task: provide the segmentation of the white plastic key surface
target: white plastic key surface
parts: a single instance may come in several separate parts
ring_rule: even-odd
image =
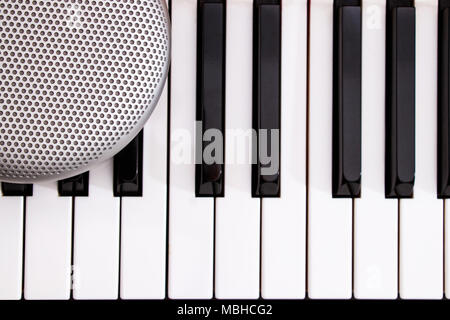
[[[450,297],[450,235],[450,209],[449,211],[450,202],[447,198],[444,201],[444,274],[445,272],[444,279],[444,284],[445,290],[444,295],[448,300]]]
[[[216,198],[216,278],[215,289],[216,297],[220,299],[233,298],[246,298],[251,299],[259,297],[260,231],[260,199],[251,197],[251,165],[248,160],[251,155],[251,135],[240,134],[249,131],[252,127],[252,16],[253,10],[252,1],[230,0],[227,4],[227,33],[226,40],[227,44],[226,55],[227,65],[226,78],[226,121],[225,125],[227,133],[225,141],[225,198]]]
[[[119,237],[120,199],[113,196],[113,160],[110,159],[91,170],[89,174],[89,197],[79,197],[75,199],[74,222],[74,254],[73,277],[73,298],[78,299],[117,299],[119,279],[118,273],[119,265]]]
[[[437,0],[416,0],[416,110],[416,163],[414,193],[414,199],[400,199],[400,297],[406,299],[441,299],[443,294],[443,201],[437,198],[436,182],[437,170],[437,40],[438,17],[437,12]]]
[[[309,140],[309,196],[308,229],[308,294],[310,298],[350,298],[352,294],[352,199],[332,199],[332,96],[333,52],[333,0],[313,0],[310,6],[310,69]]]
[[[362,147],[362,171],[361,198],[355,200],[354,227],[354,296],[359,299],[397,299],[397,268],[398,226],[397,222],[398,212],[398,200],[385,198],[385,104],[385,68],[386,10],[385,1],[373,0],[363,0],[362,5]]]
[[[33,184],[33,196],[27,198],[25,221],[25,258],[24,297],[29,300],[60,299],[69,299],[71,286],[71,247],[72,225],[72,197],[59,197],[57,189],[57,182],[46,182]]]
[[[172,53],[171,76],[171,119],[170,130],[171,134],[170,151],[169,218],[169,267],[168,282],[169,298],[186,298],[190,299],[199,298],[205,299],[213,297],[213,249],[214,215],[214,198],[195,198],[195,177],[194,148],[196,109],[196,34],[197,0],[177,0],[172,2]]]
[[[306,90],[306,78],[307,8],[307,0],[284,0],[282,10],[282,80],[281,103],[281,192],[280,198],[263,198],[262,205],[262,298],[284,299],[305,298],[306,238]]]
[[[167,86],[163,92],[155,110],[144,128],[143,149],[143,192],[142,197],[122,197],[121,212],[121,292],[121,299],[163,299],[165,295],[166,222],[167,163],[166,159],[167,155],[167,130]]]
[[[22,267],[23,245],[23,209],[24,197],[10,197],[0,196],[0,300],[17,300],[21,299],[22,293]]]

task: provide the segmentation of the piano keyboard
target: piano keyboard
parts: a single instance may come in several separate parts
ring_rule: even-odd
[[[139,136],[114,158],[80,176],[62,181],[21,185],[3,184],[0,199],[0,300],[179,299],[442,299],[450,295],[450,228],[448,214],[450,192],[449,167],[450,0],[172,0],[170,6],[172,29],[171,73],[157,108]],[[225,162],[207,162],[203,156],[214,143]],[[207,135],[217,130],[223,137],[217,141]],[[267,158],[278,165],[269,173]],[[263,156],[268,145],[280,147]],[[252,154],[252,144],[260,153]],[[258,132],[268,131],[266,138]]]

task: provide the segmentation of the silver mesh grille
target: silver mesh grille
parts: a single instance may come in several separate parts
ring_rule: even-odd
[[[123,147],[139,132],[155,106],[163,87],[169,61],[169,23],[165,2],[161,0],[1,0],[0,5],[0,181],[29,182],[45,179],[68,177],[86,170],[90,166],[113,155]]]

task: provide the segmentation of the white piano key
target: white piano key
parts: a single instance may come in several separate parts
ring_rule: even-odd
[[[316,0],[311,2],[310,13],[310,80],[309,131],[309,204],[308,220],[309,224],[308,253],[308,294],[310,298],[350,298],[352,294],[352,199],[332,199],[332,84],[333,62],[333,0]]]
[[[225,149],[225,198],[216,198],[216,280],[215,287],[216,297],[220,299],[233,298],[247,298],[251,299],[259,297],[260,235],[260,199],[251,197],[251,148],[252,106],[252,30],[253,5],[251,0],[232,0],[227,2],[227,30],[226,41],[227,45],[226,54],[227,67],[226,76],[226,119],[225,126],[226,130]],[[243,134],[236,136],[246,131],[248,135]]]
[[[195,175],[194,148],[196,109],[196,36],[197,0],[178,0],[172,2],[172,53],[171,76],[171,123],[170,162],[169,207],[169,264],[168,293],[170,298],[211,298],[213,294],[213,246],[214,224],[214,198],[195,198]]]
[[[23,209],[24,197],[10,197],[0,196],[0,285],[0,300],[19,300],[22,296],[22,267],[23,245]]]
[[[71,249],[72,227],[72,197],[59,197],[57,189],[57,182],[46,182],[33,184],[33,197],[27,197],[25,223],[25,258],[24,297],[29,300],[58,299],[69,299],[71,286]]]
[[[450,219],[449,215],[450,207],[450,200],[445,198],[444,203],[444,290],[445,288],[444,294],[446,299],[450,299]]]
[[[385,1],[373,0],[363,0],[362,5],[362,116],[362,187],[361,198],[355,200],[354,227],[354,294],[357,299],[397,299],[398,225],[398,199],[385,199],[385,187],[384,183],[385,171],[385,47],[386,20],[385,16],[386,10]]]
[[[307,0],[284,0],[282,10],[282,58],[281,127],[282,132],[281,137],[281,198],[263,198],[262,203],[262,297],[268,299],[297,299],[305,297],[306,237],[306,91],[306,76],[307,10]]]
[[[73,298],[78,299],[117,299],[119,279],[118,273],[119,265],[119,240],[120,218],[120,199],[113,196],[113,160],[110,159],[92,169],[89,174],[89,197],[75,197],[74,220],[74,233]]]
[[[400,296],[405,299],[440,299],[443,295],[443,200],[437,199],[436,181],[437,171],[437,63],[437,0],[415,0],[416,10],[416,168],[414,192],[414,199],[400,199]]]
[[[163,299],[165,295],[166,224],[166,198],[167,188],[166,184],[167,176],[167,163],[166,159],[167,151],[167,88],[165,88],[157,106],[144,128],[143,149],[143,192],[142,197],[122,197],[121,212],[121,299]]]

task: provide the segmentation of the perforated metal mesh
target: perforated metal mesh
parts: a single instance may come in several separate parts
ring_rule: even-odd
[[[1,0],[0,5],[0,181],[27,182],[52,178],[67,177],[86,170],[89,166],[114,154],[127,144],[140,130],[156,104],[163,86],[168,66],[169,52],[169,22],[164,0]]]

